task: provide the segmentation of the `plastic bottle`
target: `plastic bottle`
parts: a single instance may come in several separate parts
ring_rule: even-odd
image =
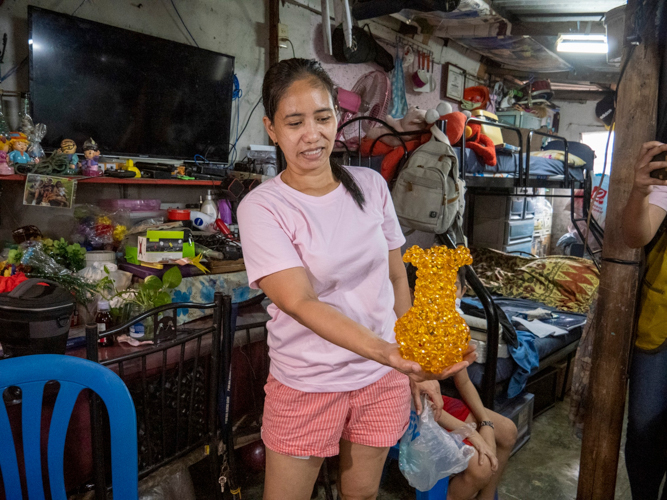
[[[192,222],[193,229],[204,231],[208,231],[212,232],[216,230],[214,225],[215,223],[216,217],[197,211],[190,211],[190,219]]]
[[[100,300],[98,303],[98,312],[95,321],[97,328],[98,334],[105,332],[113,325],[113,319],[111,315],[109,302],[105,300]],[[99,346],[104,347],[112,346],[114,343],[113,338],[109,336],[109,337],[100,338],[98,341]]]
[[[207,194],[206,199],[201,206],[200,211],[205,214],[213,217],[213,221],[219,217],[219,214],[216,202],[213,199],[213,191],[209,189]]]

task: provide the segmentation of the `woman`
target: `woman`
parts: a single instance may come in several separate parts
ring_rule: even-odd
[[[667,300],[664,295],[667,288],[667,235],[663,234],[662,239],[655,245],[648,258],[647,273],[643,283],[640,314],[637,331],[637,337],[631,362],[626,450],[626,462],[633,500],[657,500],[661,483],[667,470],[667,379]],[[644,144],[636,164],[634,184],[624,211],[623,230],[626,245],[635,248],[644,247],[654,238],[667,213],[667,182],[651,177],[650,173],[657,169],[667,167],[667,161],[651,161],[655,155],[667,151],[667,145],[657,142],[649,142]]]
[[[324,457],[340,454],[339,497],[343,499],[375,499],[388,448],[397,442],[407,427],[411,394],[427,393],[436,404],[438,416],[442,405],[438,382],[430,379],[450,377],[474,359],[474,353],[468,352],[464,361],[435,376],[425,373],[418,364],[402,359],[395,343],[393,328],[397,318],[410,308],[410,296],[400,248],[404,241],[386,184],[380,175],[367,168],[342,168],[329,159],[337,132],[335,88],[330,78],[316,61],[292,58],[272,66],[265,76],[262,92],[265,130],[286,156],[286,169],[278,176],[254,189],[239,206],[238,218],[250,286],[261,288],[272,301],[269,312],[273,319],[268,323],[271,366],[267,383],[262,435],[267,451],[264,499],[309,499]]]

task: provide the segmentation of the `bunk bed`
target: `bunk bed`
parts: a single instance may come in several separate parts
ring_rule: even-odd
[[[519,147],[518,153],[501,158],[496,167],[488,167],[480,163],[473,151],[465,147],[465,137],[460,148],[454,148],[459,160],[461,178],[466,181],[467,197],[466,212],[468,212],[467,236],[474,239],[472,220],[476,196],[500,193],[505,196],[531,196],[528,188],[551,188],[570,189],[571,207],[577,197],[583,197],[584,221],[588,218],[592,188],[592,164],[582,168],[574,168],[569,165],[569,142],[564,138],[545,134],[538,131],[529,131],[525,149],[521,129],[500,123],[492,123],[469,117],[466,123],[474,122],[506,129],[517,134]],[[514,328],[501,328],[501,321],[506,326],[516,304],[509,300],[491,294],[473,268],[468,266],[466,270],[466,279],[475,296],[474,300],[466,300],[469,308],[475,307],[486,320],[486,344],[484,364],[475,363],[469,369],[473,381],[478,388],[484,405],[490,409],[503,404],[503,394],[515,368],[512,358],[498,358],[498,350],[501,333],[504,337]],[[573,358],[585,323],[585,315],[573,315],[548,307],[559,316],[567,316],[570,321],[566,335],[536,339],[535,344],[539,357],[539,366],[531,375],[535,375],[566,359],[568,365]],[[547,137],[561,146],[564,156],[564,161],[535,157],[531,157],[530,144],[535,134]],[[343,142],[340,160],[343,164],[365,166],[380,171],[382,157],[372,154],[380,136],[372,144],[369,156],[362,157],[360,152],[351,152]],[[408,135],[414,136],[416,132],[398,132],[380,120],[370,117],[371,121],[381,123],[391,131],[387,134],[397,137],[400,141],[403,152],[401,164],[405,163],[410,154],[403,138]],[[454,248],[455,244],[448,235],[436,235],[436,242]],[[544,304],[524,300],[521,304],[524,308],[545,308]],[[581,237],[585,241],[579,227],[580,220],[572,208],[571,218]],[[352,124],[369,118],[357,117],[339,126],[339,131]],[[602,232],[598,225],[592,233],[601,242]],[[517,339],[510,337],[503,340],[517,346]],[[437,122],[443,132],[447,123]],[[578,195],[576,190],[583,190],[583,194]]]

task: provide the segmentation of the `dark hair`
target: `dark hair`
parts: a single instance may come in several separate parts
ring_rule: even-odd
[[[460,284],[461,289],[465,288],[466,286],[466,281],[465,277],[466,273],[466,268],[467,267],[463,266],[458,269],[457,274],[457,278]]]
[[[321,86],[331,95],[333,103],[337,108],[337,90],[330,77],[318,61],[300,58],[294,58],[281,61],[271,66],[265,75],[262,87],[262,100],[266,115],[272,123],[280,101],[289,87],[298,80],[309,79]],[[351,195],[359,207],[363,210],[365,202],[365,195],[350,173],[336,162],[329,160],[334,178],[341,183]]]

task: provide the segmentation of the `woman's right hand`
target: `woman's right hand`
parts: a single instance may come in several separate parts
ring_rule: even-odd
[[[421,382],[427,380],[442,380],[450,377],[469,366],[476,359],[477,355],[475,351],[476,346],[469,344],[463,356],[463,360],[445,369],[441,372],[437,374],[424,371],[420,365],[416,362],[404,359],[401,355],[397,344],[388,344],[385,356],[385,364],[409,376],[415,382]]]
[[[651,186],[658,185],[667,186],[667,181],[663,181],[650,176],[651,171],[662,168],[667,168],[667,161],[653,162],[652,160],[654,156],[662,152],[667,152],[667,145],[657,141],[652,141],[643,144],[642,148],[635,166],[635,174],[633,190],[646,197],[651,191]]]

